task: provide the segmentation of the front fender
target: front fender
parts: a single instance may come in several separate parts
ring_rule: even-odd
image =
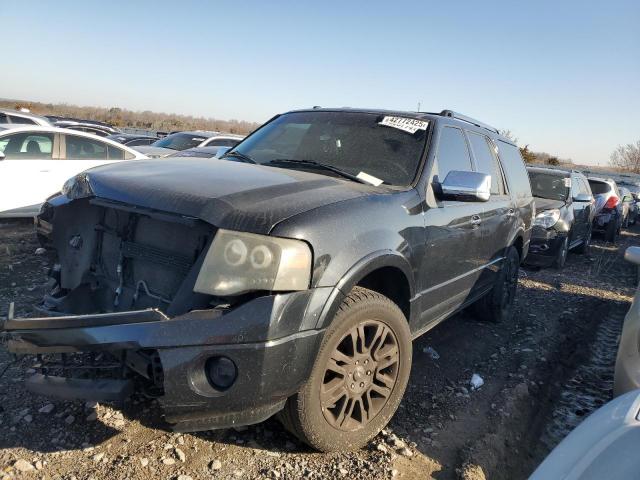
[[[399,253],[391,250],[381,250],[370,254],[362,258],[351,267],[339,281],[334,288],[328,299],[316,325],[317,329],[326,328],[332,320],[338,308],[346,296],[351,290],[355,286],[364,278],[369,274],[381,268],[388,267],[396,268],[402,272],[406,278],[409,286],[410,295],[410,299],[413,300],[415,293],[415,281],[413,277],[412,270],[408,260]],[[413,318],[413,307],[411,310]]]

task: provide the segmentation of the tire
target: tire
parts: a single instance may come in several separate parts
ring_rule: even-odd
[[[607,225],[605,232],[605,241],[612,243],[615,243],[616,239],[617,233],[616,221],[612,218],[611,219]]]
[[[472,305],[472,310],[474,314],[482,320],[497,323],[507,322],[512,319],[514,302],[517,289],[518,272],[520,261],[519,255],[515,247],[512,246],[507,249],[504,262],[494,286],[489,293]]]
[[[567,258],[569,250],[569,234],[563,241],[560,249],[553,263],[553,267],[558,270],[563,269],[566,263]]]
[[[592,235],[592,227],[590,224],[585,235],[583,238],[582,242],[579,246],[574,249],[575,252],[579,254],[584,254],[588,253]]]
[[[384,428],[396,411],[404,393],[409,377],[412,358],[412,342],[407,320],[398,306],[386,297],[376,292],[356,286],[343,301],[325,335],[308,380],[298,393],[289,398],[280,416],[283,425],[301,440],[316,449],[324,452],[356,449],[364,445]]]

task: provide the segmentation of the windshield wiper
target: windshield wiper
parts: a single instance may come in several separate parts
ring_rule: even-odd
[[[359,183],[370,184],[355,175],[354,175],[344,171],[336,167],[318,162],[310,160],[288,159],[274,159],[264,163],[264,165],[300,165],[327,170],[335,173],[343,177]]]
[[[222,157],[219,157],[222,159],[226,157],[232,157],[237,158],[246,163],[251,163],[255,164],[258,163],[249,156],[238,151],[230,151],[225,153]]]

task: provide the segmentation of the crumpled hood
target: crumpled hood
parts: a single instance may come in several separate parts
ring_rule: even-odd
[[[101,166],[89,170],[77,176],[76,181],[86,183],[83,196],[91,196],[132,205],[199,218],[220,228],[266,234],[278,223],[285,219],[318,207],[383,191],[385,187],[376,187],[304,171],[262,166],[225,160],[179,158],[162,160],[136,160]]]
[[[534,197],[535,202],[536,212],[541,212],[546,210],[555,209],[559,209],[565,206],[565,202],[558,200],[549,199],[538,197]]]

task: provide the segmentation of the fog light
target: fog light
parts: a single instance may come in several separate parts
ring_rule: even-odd
[[[233,361],[226,357],[213,357],[208,359],[205,366],[207,377],[212,386],[217,389],[224,390],[228,389],[235,381],[237,377],[237,368]]]

